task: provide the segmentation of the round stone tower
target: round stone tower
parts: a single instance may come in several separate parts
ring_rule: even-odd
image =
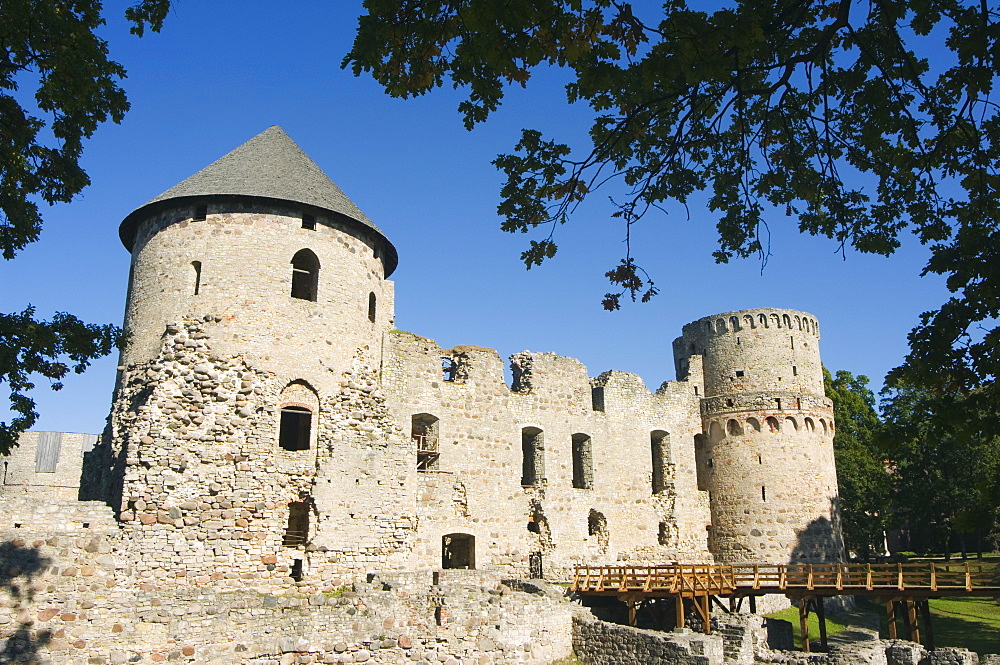
[[[122,365],[146,362],[157,356],[167,324],[188,317],[212,317],[212,350],[218,353],[241,354],[257,366],[290,378],[307,380],[317,389],[338,377],[358,348],[367,348],[377,363],[382,334],[393,326],[392,285],[386,279],[396,267],[397,254],[389,240],[281,129],[275,125],[128,215],[120,226],[120,237],[132,256],[125,326],[128,341],[122,357]]]
[[[837,482],[832,441],[834,432],[832,402],[825,396],[819,348],[819,326],[812,315],[792,310],[750,309],[706,317],[684,326],[682,336],[673,343],[679,379],[689,380],[701,394],[702,433],[695,440],[699,488],[709,491],[712,516],[708,545],[720,562],[816,563],[842,560],[843,549],[837,504]]]

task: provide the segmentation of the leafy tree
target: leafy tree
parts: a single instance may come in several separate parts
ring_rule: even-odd
[[[104,23],[99,0],[0,0],[0,175],[0,254],[8,261],[27,244],[38,239],[42,221],[38,203],[68,202],[90,182],[79,161],[84,143],[104,121],[120,122],[128,108],[127,98],[117,82],[126,74],[121,65],[109,59],[107,43],[94,33]],[[16,445],[17,435],[35,423],[34,401],[24,394],[34,386],[28,377],[36,372],[51,380],[55,390],[70,367],[61,359],[68,359],[75,371],[82,372],[92,359],[110,352],[120,333],[115,327],[88,325],[67,314],[58,314],[50,321],[35,320],[30,305],[22,313],[0,314],[0,384],[7,382],[12,410],[17,414],[10,423],[0,422],[0,455]],[[142,0],[125,11],[133,23],[132,32],[141,36],[147,26],[157,32],[170,6],[166,0]],[[27,96],[21,88],[32,88],[33,94]]]
[[[507,85],[527,86],[536,68],[561,67],[572,73],[566,99],[591,106],[593,118],[588,147],[578,151],[565,141],[526,128],[513,152],[494,161],[507,178],[501,192],[502,229],[512,232],[541,231],[521,256],[529,268],[556,254],[555,231],[584,200],[601,190],[613,195],[612,217],[624,225],[626,240],[634,223],[669,200],[686,204],[697,191],[710,190],[709,207],[717,215],[720,263],[735,257],[768,257],[768,220],[794,216],[801,232],[832,238],[842,248],[890,256],[910,231],[932,251],[924,272],[944,275],[954,295],[938,309],[924,314],[910,336],[911,353],[893,378],[996,405],[995,378],[1000,368],[1000,229],[999,171],[1000,121],[992,94],[1000,66],[998,8],[980,0],[915,0],[908,2],[833,0],[735,0],[712,12],[693,10],[685,0],[666,0],[661,7],[614,0],[366,0],[353,47],[343,63],[357,74],[368,72],[394,97],[421,95],[447,83],[469,91],[458,109],[468,128],[486,120],[500,105]],[[625,256],[607,274],[615,289],[604,297],[605,308],[618,309],[623,296],[648,300],[657,289],[626,243]]]
[[[995,521],[1000,498],[996,491],[1000,475],[1000,442],[963,419],[970,411],[969,399],[959,395],[938,395],[924,388],[898,385],[884,391],[881,406],[884,419],[882,438],[892,460],[894,487],[893,499],[895,517],[910,531],[912,546],[923,552],[950,552],[954,533],[960,534],[963,553],[966,547],[965,534],[978,534],[977,545],[981,548],[983,536],[988,534]]]
[[[878,436],[881,423],[875,408],[875,396],[868,387],[868,378],[862,375],[856,376],[847,371],[838,371],[835,377],[824,367],[824,384],[826,394],[833,402],[835,420],[837,425],[834,441],[843,534],[847,549],[866,561],[883,554],[891,485],[891,479],[885,464],[885,454],[878,448]]]

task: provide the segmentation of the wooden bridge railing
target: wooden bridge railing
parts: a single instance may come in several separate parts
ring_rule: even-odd
[[[970,593],[976,590],[1000,590],[1000,569],[995,564],[965,563],[852,564],[800,564],[692,565],[580,567],[576,569],[572,590],[594,593],[654,592],[690,596],[699,595],[738,595],[750,593],[779,593],[787,591],[868,592],[918,590],[935,592]]]

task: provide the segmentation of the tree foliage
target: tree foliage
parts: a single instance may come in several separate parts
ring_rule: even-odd
[[[556,254],[555,231],[584,200],[600,192],[612,194],[614,218],[624,224],[626,240],[634,223],[671,200],[685,205],[695,193],[706,189],[717,223],[720,263],[735,257],[768,257],[768,225],[785,216],[796,219],[800,232],[828,237],[844,249],[891,255],[909,233],[932,249],[924,272],[944,275],[954,297],[922,317],[910,336],[911,354],[893,377],[997,404],[994,382],[1000,362],[1000,311],[998,157],[1000,126],[992,93],[1000,66],[998,11],[993,3],[977,0],[915,0],[908,2],[833,0],[734,0],[711,12],[696,11],[683,0],[666,0],[661,7],[609,0],[366,0],[353,48],[343,62],[357,74],[368,71],[391,95],[408,98],[447,84],[469,91],[459,110],[468,128],[487,119],[500,105],[507,85],[527,85],[535,69],[556,66],[572,73],[565,95],[570,102],[590,105],[593,117],[588,146],[576,151],[567,139],[525,129],[513,152],[494,161],[508,178],[501,192],[502,229],[512,232],[540,232],[521,256],[529,268]],[[605,308],[618,309],[624,296],[648,300],[656,289],[628,245],[624,258],[606,274],[616,288],[603,299]]]
[[[120,122],[128,108],[127,98],[118,83],[126,74],[121,65],[109,59],[108,44],[94,32],[104,24],[99,0],[0,0],[0,255],[9,260],[26,245],[38,239],[42,222],[39,203],[68,202],[90,182],[79,162],[85,141],[106,121]],[[109,353],[119,333],[115,327],[88,325],[67,314],[56,314],[52,321],[34,320],[32,306],[19,313],[0,314],[0,384],[8,383],[12,411],[18,414],[8,423],[0,421],[0,454],[5,454],[16,441],[17,434],[35,422],[34,402],[24,393],[34,386],[28,376],[35,372],[53,381],[54,389],[71,366],[80,373],[93,358]],[[146,27],[158,31],[169,8],[167,0],[142,0],[125,11],[133,25],[132,32],[141,36]]]
[[[966,419],[977,402],[960,395],[938,395],[927,389],[904,385],[898,385],[884,391],[881,405],[884,421],[881,437],[892,463],[894,491],[893,500],[896,521],[910,532],[912,546],[922,552],[949,552],[953,534],[977,534],[979,543],[989,533],[996,519],[1000,498],[1000,440],[973,425],[979,418]]]
[[[833,401],[834,415],[837,426],[833,441],[837,467],[842,529],[846,548],[865,561],[883,555],[891,494],[891,477],[886,467],[884,454],[878,445],[881,422],[875,408],[875,396],[868,387],[868,377],[841,370],[834,376],[824,367],[824,384],[826,395]]]

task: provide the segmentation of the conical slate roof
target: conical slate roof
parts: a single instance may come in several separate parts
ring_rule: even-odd
[[[386,243],[386,275],[395,268],[396,252],[384,234],[302,150],[279,126],[272,126],[180,183],[131,212],[121,224],[120,235],[125,246],[131,250],[137,222],[165,202],[179,199],[218,196],[247,196],[294,202],[312,206],[343,215],[377,233]]]

